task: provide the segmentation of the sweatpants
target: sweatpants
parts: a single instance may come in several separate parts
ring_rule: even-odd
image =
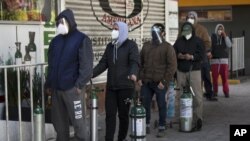
[[[125,139],[127,135],[129,124],[129,117],[130,101],[135,92],[136,91],[132,88],[130,89],[119,89],[117,90],[107,89],[105,100],[106,120],[106,132],[105,141],[113,141],[114,139],[114,135],[116,126],[116,122],[117,110],[118,112],[119,122],[118,141],[121,141]]]
[[[180,89],[180,92],[179,92],[177,97],[175,98],[178,98],[178,105],[180,105],[180,97],[183,91],[183,87],[185,87],[190,77],[190,84],[194,91],[195,95],[193,98],[193,122],[195,126],[198,119],[203,119],[203,97],[201,85],[201,71],[199,70],[188,72],[182,72],[178,70],[177,71],[177,84]],[[179,109],[178,107],[177,109]],[[179,110],[178,112],[180,112]]]
[[[56,141],[69,141],[69,129],[70,123],[73,125],[75,133],[75,141],[86,141],[85,120],[85,111],[84,98],[85,90],[83,90],[79,95],[76,88],[73,88],[65,91],[55,90],[53,94],[52,95],[52,107],[51,111],[52,121],[54,127],[57,134],[57,138]]]
[[[213,84],[214,93],[218,93],[218,78],[220,74],[221,76],[223,88],[223,91],[225,95],[228,95],[229,93],[228,75],[228,64],[212,64],[211,67],[212,74]]]

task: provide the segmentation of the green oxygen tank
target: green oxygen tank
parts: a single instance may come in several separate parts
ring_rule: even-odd
[[[31,55],[30,57],[28,46],[25,46],[25,49],[26,53],[24,57],[25,64],[31,64]]]
[[[134,105],[131,109],[130,113],[131,125],[131,131],[130,138],[131,136],[131,141],[146,141],[146,111],[144,107],[141,104],[139,100],[139,98],[138,97],[135,101]]]
[[[180,131],[185,132],[191,132],[192,130],[193,111],[192,105],[193,101],[193,99],[192,94],[189,87],[184,87],[183,90],[183,92],[180,98]]]
[[[43,141],[43,128],[44,130],[43,121],[43,110],[40,105],[39,102],[38,103],[34,110],[34,138],[35,140],[33,141]]]
[[[21,65],[22,63],[22,59],[21,46],[21,42],[16,42],[16,44],[15,42],[16,46],[15,59],[15,64],[17,65]]]
[[[31,64],[37,63],[36,62],[36,56],[37,58],[36,49],[36,45],[34,41],[35,41],[35,32],[31,32],[30,30],[29,35],[29,41],[28,48],[30,53],[31,59]]]

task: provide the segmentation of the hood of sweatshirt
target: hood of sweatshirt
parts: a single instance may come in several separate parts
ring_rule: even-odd
[[[115,23],[119,28],[119,35],[117,40],[117,44],[119,48],[124,42],[125,41],[127,40],[128,36],[128,27],[126,23],[122,22],[115,22]]]
[[[67,9],[63,11],[56,17],[56,21],[60,20],[62,18],[66,18],[64,19],[68,22],[69,26],[69,32],[70,32],[75,30],[77,26],[74,15],[72,10],[68,9]]]
[[[197,12],[193,11],[192,11],[188,12],[188,13],[186,17],[186,21],[188,18],[189,17],[194,17],[194,25],[198,23],[198,16]]]
[[[215,28],[215,33],[217,34],[219,27],[222,27],[224,31],[224,26],[221,24],[217,24]]]

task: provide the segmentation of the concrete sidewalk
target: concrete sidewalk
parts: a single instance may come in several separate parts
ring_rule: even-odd
[[[152,112],[151,129],[151,134],[147,135],[146,138],[147,141],[229,141],[230,139],[229,129],[230,125],[235,124],[250,125],[250,111],[249,113],[250,105],[250,78],[248,78],[238,84],[230,85],[230,98],[225,98],[223,94],[221,85],[219,88],[218,98],[218,102],[212,101],[207,101],[204,97],[204,117],[202,130],[197,132],[187,133],[179,132],[179,124],[173,124],[173,128],[168,128],[166,134],[165,138],[156,138],[157,130],[158,129],[154,129],[154,121],[158,119],[158,112]],[[98,118],[100,128],[98,137],[99,141],[105,141],[105,113],[101,113]],[[117,137],[118,127],[116,128],[115,141],[117,141]],[[127,137],[128,141],[131,140],[129,136],[130,132],[130,128]],[[115,124],[118,126],[118,118]],[[55,141],[55,138],[50,140],[51,141]]]
[[[250,79],[246,79],[237,85],[230,85],[230,98],[225,98],[223,94],[221,85],[219,88],[218,98],[218,102],[214,102],[208,101],[204,98],[204,116],[203,127],[201,131],[191,133],[187,133],[179,132],[179,124],[174,124],[173,128],[168,128],[165,138],[156,138],[157,130],[158,129],[154,129],[153,126],[155,120],[158,119],[158,112],[152,112],[151,130],[151,134],[146,136],[147,141],[167,141],[165,140],[172,141],[229,141],[229,126],[232,124],[242,124],[246,125],[246,124],[250,125],[250,111],[249,113],[250,105]],[[102,128],[99,133],[99,140],[104,141],[105,133],[105,114],[103,114],[99,117],[100,127]],[[117,136],[118,128],[117,127],[115,138],[116,140]],[[129,136],[130,132],[129,133],[127,139],[130,140]]]

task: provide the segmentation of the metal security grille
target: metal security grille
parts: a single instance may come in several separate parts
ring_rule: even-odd
[[[134,0],[80,0],[65,0],[65,7],[73,10],[75,15],[79,30],[87,34],[91,38],[93,46],[94,54],[94,65],[96,65],[101,58],[105,49],[106,45],[111,41],[111,28],[110,24],[116,20],[124,21],[124,20],[128,23],[130,31],[129,34],[129,38],[136,41],[140,50],[143,42],[151,39],[150,31],[151,27],[154,23],[161,23],[165,24],[165,0],[138,0],[139,3],[134,3]],[[95,83],[101,83],[106,82],[106,72],[105,72],[92,81]]]
[[[244,49],[245,51],[244,46],[245,48],[244,43],[244,37],[237,37],[232,39],[233,44],[232,45],[232,57],[231,55],[232,61],[232,67],[230,62],[229,64],[230,68],[230,70],[235,71],[242,70],[240,69],[245,69],[245,65],[244,54],[245,54]]]

